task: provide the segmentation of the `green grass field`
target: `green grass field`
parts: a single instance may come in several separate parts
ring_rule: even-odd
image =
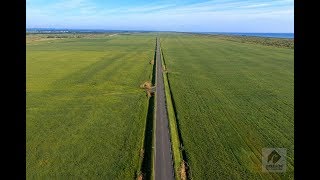
[[[293,58],[294,52],[293,48],[277,47],[270,43],[266,46],[258,43],[245,43],[231,39],[215,36],[172,34],[161,34],[161,44],[168,73],[168,77],[177,114],[178,124],[180,129],[190,171],[191,179],[293,179],[294,161],[294,64]],[[262,173],[261,168],[261,150],[266,147],[287,148],[287,171],[283,173]]]
[[[144,81],[151,80],[152,72],[152,66],[148,62],[153,59],[154,53],[155,36],[142,35],[88,36],[83,35],[75,37],[63,38],[36,36],[27,37],[27,60],[27,86],[26,93],[27,103],[26,107],[27,119],[26,150],[27,179],[73,179],[77,178],[104,179],[133,179],[139,167],[139,159],[144,133],[147,111],[147,100],[146,93],[139,87]]]
[[[148,110],[148,105],[153,108],[154,99],[149,102],[145,92],[139,85],[152,80],[153,67],[149,62],[154,59],[156,33],[134,33],[132,34],[28,34],[26,47],[27,81],[26,97],[27,127],[26,141],[27,179],[135,179],[142,165],[148,176],[153,176],[151,137],[153,111]],[[294,82],[293,41],[289,40],[203,35],[175,33],[159,33],[167,74],[164,72],[168,111],[170,120],[170,130],[173,134],[175,171],[179,173],[179,165],[186,156],[189,169],[188,174],[190,179],[293,179],[294,161]],[[283,173],[262,173],[261,168],[261,149],[268,147],[287,148],[287,171]],[[143,165],[141,159],[144,144],[146,158]],[[178,150],[180,141],[185,146]],[[146,125],[147,114],[149,121]]]

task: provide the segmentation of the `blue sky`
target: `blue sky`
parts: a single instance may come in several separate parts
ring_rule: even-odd
[[[199,32],[287,32],[292,33],[294,30],[294,0],[152,0],[154,1],[146,0],[26,0],[26,22],[27,28],[66,28],[89,29],[128,30],[184,31]]]

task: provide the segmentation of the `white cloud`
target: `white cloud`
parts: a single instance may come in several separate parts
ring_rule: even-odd
[[[239,22],[246,23],[250,21],[261,22],[267,22],[270,24],[277,24],[272,22],[288,22],[285,28],[293,28],[293,0],[264,0],[258,2],[254,0],[243,1],[233,0],[218,0],[179,6],[171,3],[153,3],[140,6],[121,7],[110,9],[105,7],[101,7],[89,0],[74,0],[64,1],[60,0],[54,3],[39,6],[33,4],[31,0],[27,0],[27,26],[44,25],[48,25],[64,27],[79,27],[108,28],[112,27],[120,29],[127,28],[152,28],[160,30],[160,26],[153,22],[158,21],[165,28],[169,29],[190,28],[197,26],[220,29],[219,27],[230,26]]]
[[[263,3],[261,4],[255,4],[251,5],[241,6],[241,8],[251,8],[264,7],[271,5],[269,4]]]

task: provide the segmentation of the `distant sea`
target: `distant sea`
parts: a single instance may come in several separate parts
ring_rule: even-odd
[[[288,38],[293,39],[294,37],[294,33],[235,33],[219,32],[200,32],[200,34],[212,34],[227,35],[244,36],[250,36],[263,37],[280,38]]]
[[[90,29],[64,29],[44,28],[28,28],[27,27],[26,32],[31,33],[97,33],[110,32],[114,33],[139,32],[158,32],[156,31],[150,31],[134,30],[136,31],[130,30],[104,30],[96,29],[98,30]],[[293,39],[294,37],[294,33],[238,33],[218,32],[193,32],[191,33],[206,34],[226,35],[245,36],[250,36],[263,37],[282,38],[289,38]],[[170,31],[162,31],[165,32],[170,32]],[[171,32],[175,32],[176,31],[172,31]]]

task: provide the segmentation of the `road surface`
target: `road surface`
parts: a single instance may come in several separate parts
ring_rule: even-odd
[[[162,63],[160,46],[160,42],[157,36],[156,61],[156,125],[155,130],[156,128],[155,141],[155,180],[174,180],[174,173],[172,159],[171,146],[169,130],[168,122],[168,118],[166,106],[165,101],[165,93],[163,76],[162,71]]]

